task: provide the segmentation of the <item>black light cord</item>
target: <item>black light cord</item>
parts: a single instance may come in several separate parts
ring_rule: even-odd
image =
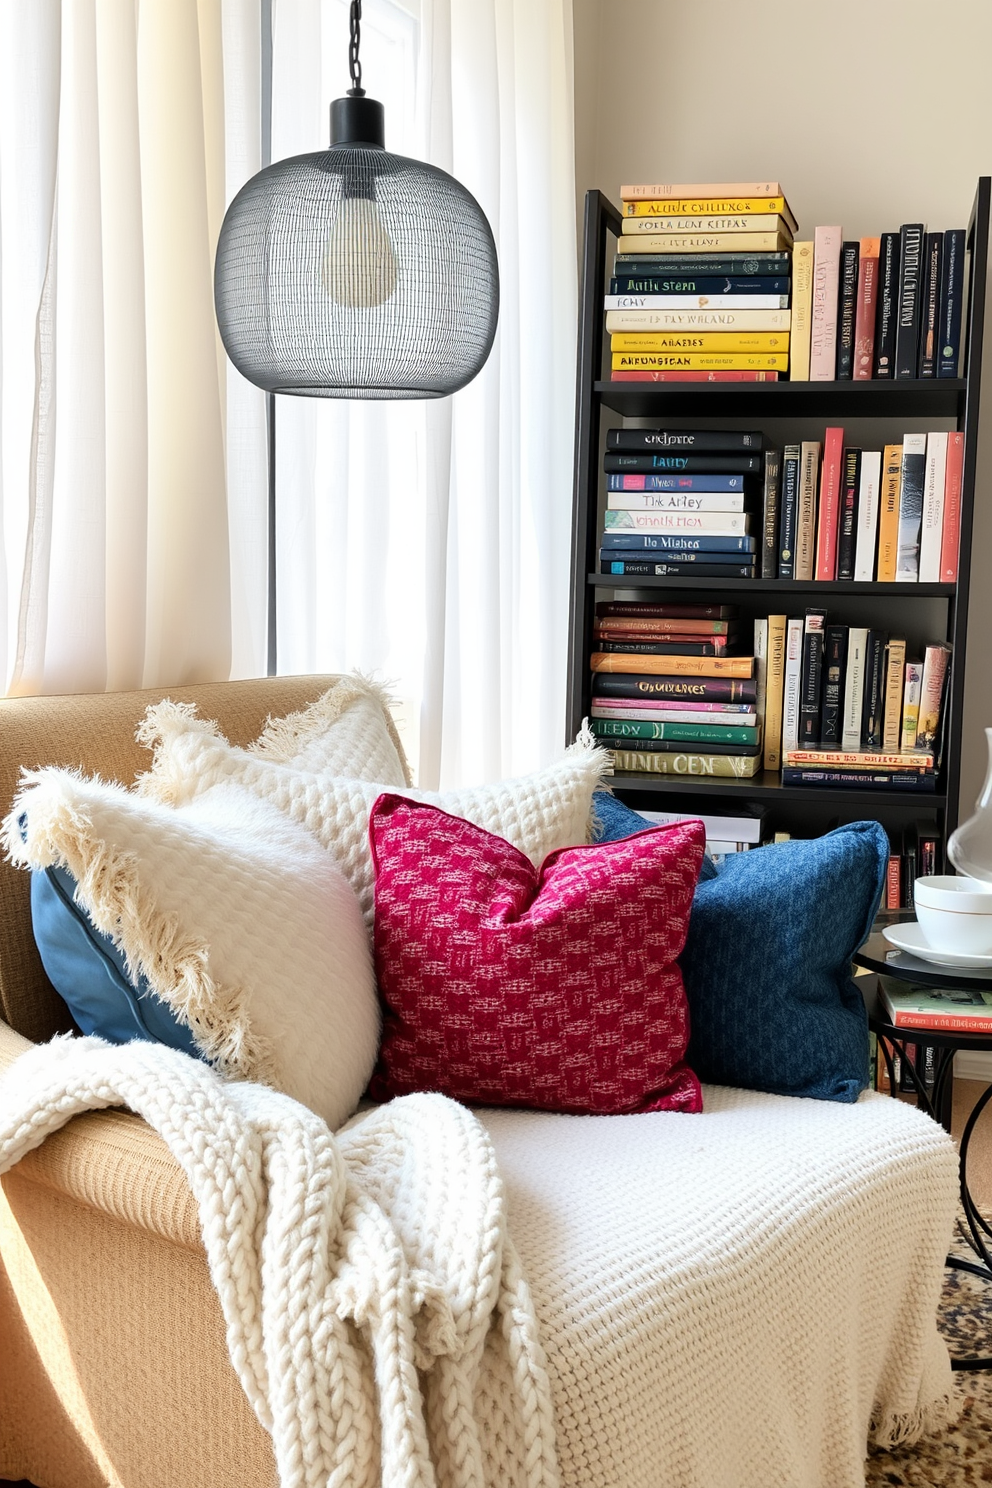
[[[359,53],[361,34],[361,22],[362,0],[351,0],[350,13],[349,68],[353,86],[348,90],[349,96],[360,97],[366,95],[362,84],[362,71]]]

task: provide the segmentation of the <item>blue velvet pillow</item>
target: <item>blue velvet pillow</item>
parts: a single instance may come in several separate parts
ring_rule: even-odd
[[[886,833],[878,822],[858,822],[811,840],[794,840],[728,856],[711,881],[697,885],[685,950],[680,959],[691,1016],[690,1064],[705,1081],[782,1094],[852,1102],[868,1084],[868,1032],[864,1002],[851,976],[851,957],[868,935],[882,895],[889,849]]]
[[[31,871],[31,906],[34,937],[48,978],[65,1001],[78,1027],[84,1034],[95,1033],[112,1042],[125,1043],[137,1038],[165,1044],[201,1058],[190,1029],[151,991],[143,975],[132,983],[122,955],[109,937],[96,930],[85,911],[75,902],[75,879],[62,868]]]
[[[620,840],[657,825],[630,808],[607,791],[600,790],[593,793],[593,841],[597,843]],[[700,871],[700,881],[715,877],[716,869],[711,859],[704,854]]]

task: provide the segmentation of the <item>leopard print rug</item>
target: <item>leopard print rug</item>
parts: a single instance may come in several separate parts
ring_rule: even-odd
[[[866,1467],[866,1488],[970,1488],[974,1485],[992,1485],[992,1370],[954,1373],[954,1381],[962,1406],[959,1422],[945,1432],[919,1441],[912,1446],[870,1454]],[[992,1284],[961,1271],[947,1270],[939,1312],[939,1326],[953,1356],[992,1357]],[[957,1253],[968,1257],[971,1253],[962,1243],[954,1247]]]

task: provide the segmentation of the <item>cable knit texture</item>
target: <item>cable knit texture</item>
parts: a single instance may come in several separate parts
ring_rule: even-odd
[[[225,1083],[207,1067],[174,1050],[141,1042],[117,1047],[89,1038],[59,1039],[17,1059],[0,1084],[0,1173],[80,1112],[125,1104],[157,1129],[183,1168],[197,1202],[211,1276],[224,1313],[230,1358],[256,1416],[272,1437],[281,1488],[477,1488],[484,1483],[557,1488],[558,1476],[548,1378],[529,1292],[507,1230],[503,1189],[489,1136],[472,1113],[441,1096],[414,1096],[374,1111],[335,1136],[315,1114],[285,1096],[254,1084]],[[497,1424],[480,1409],[492,1376],[497,1376],[501,1410]]]
[[[3,826],[3,844],[13,863],[37,869],[64,867],[76,881],[76,902],[95,926],[122,950],[132,982],[139,973],[192,1032],[197,1048],[223,1073],[267,1082],[303,1101],[336,1127],[356,1108],[377,1056],[379,1014],[369,942],[355,895],[335,863],[307,831],[270,805],[232,782],[223,783],[172,809],[113,784],[50,768],[29,773]]]
[[[138,782],[141,793],[176,806],[223,781],[235,781],[307,827],[334,856],[357,893],[370,932],[373,920],[373,873],[368,840],[369,813],[377,797],[397,784],[368,776],[345,776],[338,764],[316,763],[317,742],[288,760],[272,749],[238,750],[221,737],[215,724],[197,717],[192,706],[166,702],[150,707],[137,737],[155,750],[151,770]],[[436,805],[510,841],[537,866],[556,849],[587,842],[590,830],[592,795],[608,766],[608,753],[597,746],[587,728],[558,761],[530,775],[488,785],[436,792],[400,788],[399,794]],[[313,716],[314,735],[320,737],[320,714]],[[332,737],[342,725],[336,719],[329,728]]]
[[[689,1016],[677,957],[682,949],[704,845],[701,821],[657,828],[627,841],[559,850],[538,869],[510,843],[438,808],[386,794],[373,807],[370,830],[376,875],[374,940],[377,976],[384,1007],[382,1045],[369,1093],[377,1100],[425,1089],[484,1104],[607,1114],[631,1111],[702,1109],[699,1081],[685,1062]]]

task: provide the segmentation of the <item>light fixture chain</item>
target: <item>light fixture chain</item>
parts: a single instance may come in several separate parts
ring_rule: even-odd
[[[350,11],[349,67],[352,84],[349,94],[353,96],[364,96],[365,91],[362,85],[362,71],[359,53],[361,33],[362,0],[351,0]]]

